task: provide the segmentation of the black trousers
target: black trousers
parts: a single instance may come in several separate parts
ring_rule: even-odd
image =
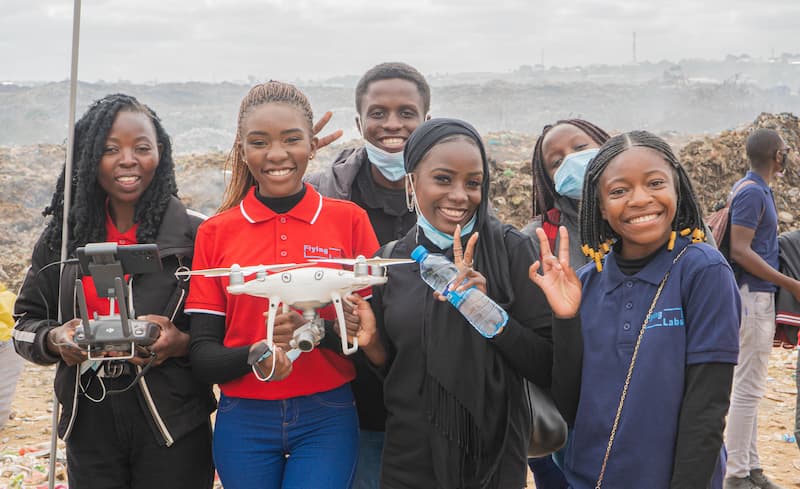
[[[80,396],[77,416],[71,435],[66,441],[69,485],[71,489],[212,489],[214,469],[212,458],[210,423],[202,425],[178,440],[170,447],[161,446],[157,442],[150,424],[150,414],[143,411],[136,394],[137,386],[124,393],[109,395],[99,403]],[[121,389],[133,381],[131,376],[126,375],[119,378],[102,380],[109,389]],[[93,385],[88,389],[93,398],[99,395],[98,385]],[[92,384],[97,384],[101,379],[94,379]]]

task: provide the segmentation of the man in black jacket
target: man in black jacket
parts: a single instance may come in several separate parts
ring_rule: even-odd
[[[404,236],[416,222],[416,216],[406,199],[403,156],[403,145],[416,127],[430,117],[430,88],[424,77],[414,68],[404,63],[381,63],[365,73],[358,82],[355,95],[356,111],[356,124],[364,140],[364,146],[355,150],[342,151],[329,168],[308,176],[307,180],[324,196],[350,200],[366,210],[381,246]],[[377,489],[386,412],[384,407],[382,383],[371,370],[360,352],[354,359],[358,375],[352,384],[360,421],[360,438],[359,457],[354,489]]]

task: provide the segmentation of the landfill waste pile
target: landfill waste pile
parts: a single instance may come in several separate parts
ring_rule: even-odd
[[[768,128],[777,130],[792,150],[788,157],[787,166],[782,178],[775,178],[771,184],[779,214],[779,224],[780,232],[798,228],[800,193],[800,159],[797,152],[800,148],[800,120],[797,116],[787,113],[775,114],[762,113],[750,124],[731,130],[722,132],[718,136],[692,140],[680,150],[680,160],[686,168],[693,181],[698,198],[707,214],[713,212],[717,206],[724,204],[733,185],[737,181],[748,171],[749,165],[745,151],[745,142],[750,132],[756,128]]]
[[[667,133],[662,134],[679,154],[693,181],[704,210],[709,214],[717,203],[724,200],[733,183],[744,175],[748,167],[744,151],[745,138],[754,127],[772,127],[779,131],[793,151],[785,176],[773,182],[782,231],[799,228],[800,168],[800,119],[790,114],[762,114],[751,123],[716,135],[697,137]],[[18,147],[0,147],[0,236],[0,280],[13,290],[18,288],[28,265],[32,246],[46,223],[40,212],[49,204],[56,180],[64,163],[64,148],[55,144]],[[46,488],[51,410],[53,368],[28,364],[20,380],[14,406],[14,417],[0,432],[0,489]],[[794,372],[798,351],[776,350],[771,362],[767,394],[761,405],[759,441],[766,472],[779,482],[800,487],[800,455],[792,439],[794,427]],[[531,219],[531,178],[530,161],[536,135],[507,132],[493,132],[483,135],[492,170],[491,202],[499,218],[518,227],[524,226]],[[192,208],[209,215],[213,214],[221,198],[225,182],[223,170],[226,152],[201,153],[175,156],[176,170],[180,197]],[[315,171],[330,163],[341,149],[357,145],[357,140],[321,149],[308,171]],[[64,467],[63,443],[59,443],[56,487],[67,488]]]

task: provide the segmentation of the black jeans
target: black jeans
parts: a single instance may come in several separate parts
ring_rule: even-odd
[[[168,447],[158,444],[151,425],[150,414],[143,411],[135,391],[139,388],[135,386],[128,391],[119,394],[106,396],[103,401],[97,403],[79,395],[78,413],[71,435],[66,441],[69,485],[71,489],[210,489],[213,483],[214,469],[212,460],[210,423],[201,425]],[[121,389],[133,381],[131,376],[125,375],[119,378],[103,380],[109,389]],[[97,384],[101,379],[94,379],[89,390],[93,398],[99,398]]]

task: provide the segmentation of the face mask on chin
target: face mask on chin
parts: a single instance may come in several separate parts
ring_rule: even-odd
[[[453,236],[445,233],[435,228],[424,216],[418,209],[417,214],[417,225],[419,229],[421,229],[427,238],[440,249],[445,250],[453,246],[454,240]],[[473,231],[476,220],[477,211],[468,222],[462,227],[460,236],[463,237],[468,235]]]
[[[582,195],[582,190],[586,169],[589,163],[599,152],[598,147],[577,152],[566,155],[554,175],[554,179],[555,189],[558,194],[576,200],[580,200]]]
[[[392,153],[387,152],[373,145],[365,140],[365,147],[369,161],[373,164],[386,179],[393,182],[397,182],[403,178],[405,174],[405,170],[403,156],[403,151]]]

